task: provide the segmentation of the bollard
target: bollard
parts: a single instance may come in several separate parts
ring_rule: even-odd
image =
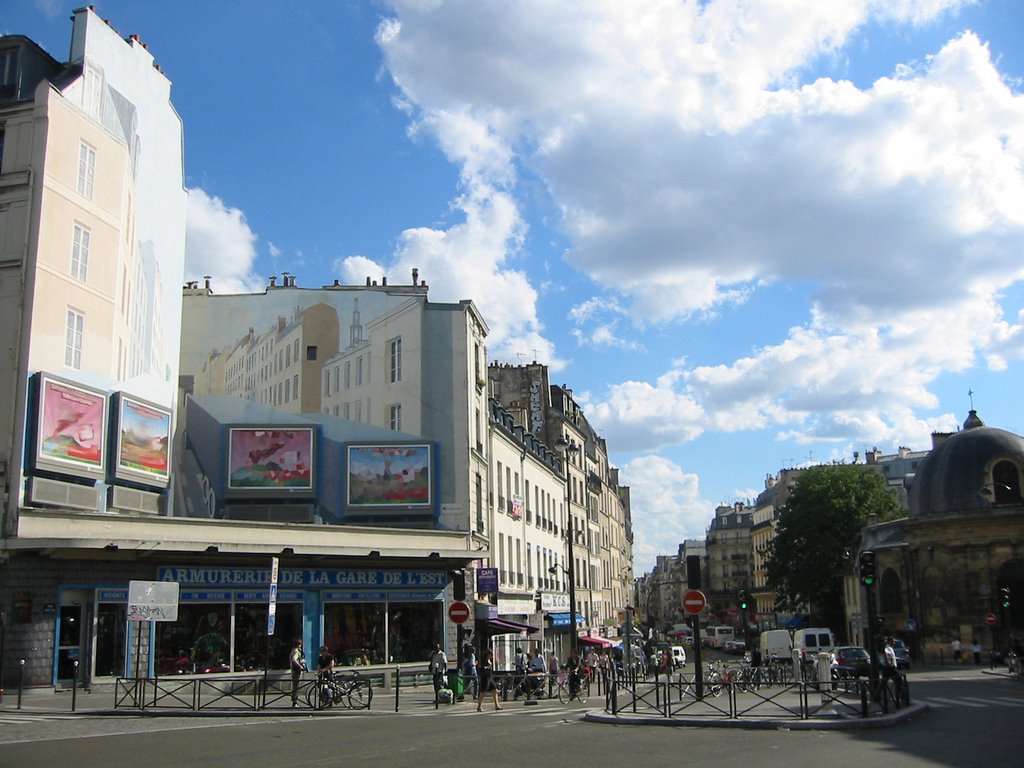
[[[395,713],[399,712],[399,704],[400,686],[401,688],[400,679],[400,666],[396,665],[395,670]]]
[[[18,698],[17,709],[21,710],[22,702],[23,685],[24,675],[25,659],[20,659],[20,668],[18,690]]]
[[[76,701],[78,685],[79,660],[76,659],[73,663],[73,676],[72,699],[72,704],[71,711],[76,712]]]

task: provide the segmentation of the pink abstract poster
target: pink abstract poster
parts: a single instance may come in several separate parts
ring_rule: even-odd
[[[74,465],[80,468],[102,471],[105,430],[106,398],[99,394],[44,377],[40,401],[39,458]]]

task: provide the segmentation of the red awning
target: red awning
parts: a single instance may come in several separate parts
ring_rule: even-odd
[[[611,647],[612,643],[604,638],[588,636],[579,636],[579,642],[586,644],[594,645],[600,647]]]

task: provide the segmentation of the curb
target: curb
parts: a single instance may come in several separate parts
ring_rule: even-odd
[[[874,715],[866,718],[838,716],[829,719],[817,718],[808,719],[748,718],[723,719],[703,718],[625,717],[601,712],[589,713],[583,716],[584,721],[607,725],[715,728],[740,728],[754,730],[846,730],[890,727],[907,722],[931,710],[927,704],[911,704],[892,714]]]

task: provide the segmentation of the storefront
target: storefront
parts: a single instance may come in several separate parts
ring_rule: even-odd
[[[439,569],[346,569],[308,568],[282,569],[275,604],[274,634],[268,634],[270,597],[268,567],[160,566],[148,579],[179,583],[179,599],[176,621],[127,621],[128,586],[62,587],[58,595],[53,682],[67,685],[77,673],[79,681],[139,675],[152,676],[237,672],[288,669],[288,655],[294,639],[302,639],[309,664],[314,667],[319,646],[326,644],[342,666],[426,661],[437,642],[447,645],[444,596],[449,573]],[[152,661],[147,648],[155,648]]]

